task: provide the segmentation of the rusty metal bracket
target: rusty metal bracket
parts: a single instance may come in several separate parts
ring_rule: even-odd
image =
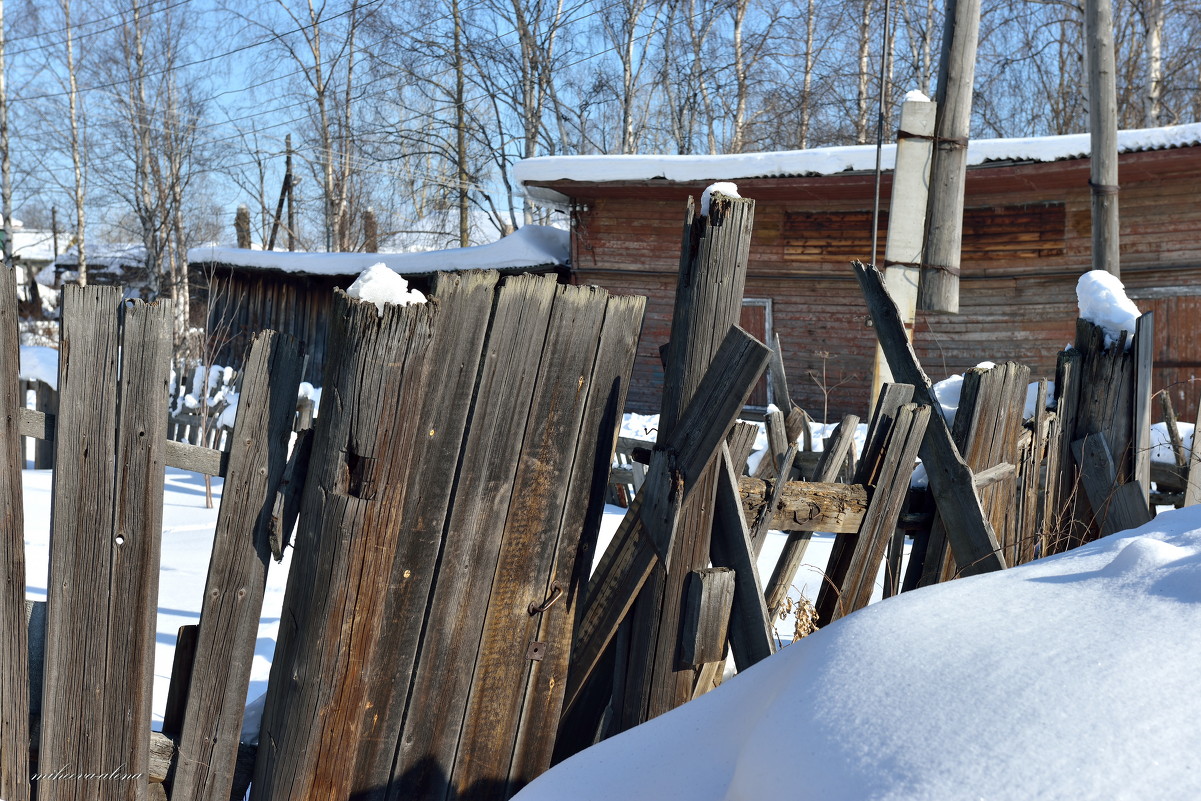
[[[531,616],[547,611],[552,605],[558,601],[563,592],[561,585],[556,581],[552,586],[552,591],[549,597],[540,605],[531,602],[528,607],[528,611]]]

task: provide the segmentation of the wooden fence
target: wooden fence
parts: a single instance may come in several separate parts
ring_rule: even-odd
[[[58,414],[23,409],[17,376],[15,311],[1,306],[0,386],[12,412],[5,419],[3,556],[9,578],[0,606],[0,712],[0,798],[115,798],[240,798],[253,772],[252,798],[507,797],[550,763],[581,581],[575,556],[598,529],[607,472],[642,313],[643,299],[557,284],[553,277],[515,277],[499,287],[497,273],[440,276],[431,303],[383,310],[338,294],[334,327],[341,359],[327,366],[324,413],[289,453],[303,353],[295,340],[268,332],[256,338],[241,378],[239,409],[226,452],[168,441],[166,416],[171,314],[169,303],[122,302],[118,287],[66,288]],[[199,624],[181,631],[162,734],[150,731],[150,684],[156,619],[163,464],[224,476],[225,484]],[[56,443],[56,475],[48,602],[26,608],[19,451],[22,434]],[[238,742],[268,567],[300,519],[258,751]],[[31,702],[28,629],[39,648]]]

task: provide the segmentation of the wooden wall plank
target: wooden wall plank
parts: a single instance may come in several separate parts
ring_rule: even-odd
[[[246,691],[249,683],[271,551],[269,540],[275,497],[286,463],[302,363],[302,348],[294,338],[266,330],[255,337],[241,377],[238,410],[232,434],[230,466],[226,476],[203,599],[191,680],[179,743],[179,754],[171,785],[171,798],[175,801],[227,798],[233,785]]]

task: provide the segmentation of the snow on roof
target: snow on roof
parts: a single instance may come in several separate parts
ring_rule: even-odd
[[[13,232],[13,255],[27,262],[51,262],[55,258],[54,233],[48,230],[16,228]],[[58,239],[60,252],[66,250],[71,239],[71,234],[59,232]]]
[[[689,704],[583,751],[532,782],[515,801],[550,801],[785,799],[961,799],[1201,798],[1195,743],[1201,738],[1201,694],[1195,690],[1201,647],[1201,506],[1164,512],[1148,524],[1027,565],[905,593],[852,614],[785,648]]]
[[[527,225],[493,243],[470,247],[411,253],[321,253],[251,250],[225,246],[207,246],[189,249],[189,263],[208,262],[251,268],[317,275],[355,275],[380,262],[397,273],[406,275],[470,269],[514,270],[566,264],[569,258],[570,244],[568,231],[548,226]]]
[[[792,176],[829,175],[846,171],[875,170],[876,145],[856,145],[801,150],[721,155],[611,155],[538,157],[524,160],[515,165],[514,176],[533,200],[561,206],[566,199],[561,193],[528,185],[533,182],[568,180],[588,182],[610,182],[661,179],[676,182],[705,182]],[[1089,156],[1091,135],[1084,133],[1042,137],[970,140],[968,151],[968,165],[1000,161],[1026,161],[1045,162]],[[1118,152],[1133,152],[1195,145],[1201,143],[1201,123],[1158,128],[1127,130],[1118,132]],[[895,163],[895,144],[885,144],[882,153],[882,167],[890,171]]]

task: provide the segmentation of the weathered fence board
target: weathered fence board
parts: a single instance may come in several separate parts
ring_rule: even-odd
[[[684,665],[695,668],[715,662],[724,662],[724,650],[734,593],[735,574],[732,569],[725,567],[714,567],[691,571],[685,582],[685,596],[683,604],[680,661]]]
[[[644,297],[616,296],[608,299],[597,355],[587,387],[588,396],[559,531],[560,537],[548,583],[542,588],[547,598],[552,596],[556,584],[565,590],[563,600],[540,615],[535,640],[544,643],[543,659],[530,663],[509,776],[509,791],[513,793],[549,767],[555,740],[548,734],[556,730],[562,709],[576,618],[595,549],[604,509],[598,485],[603,481],[612,452],[611,433],[619,428],[645,306]]]
[[[271,552],[269,538],[276,488],[280,485],[286,463],[302,364],[302,348],[293,338],[267,331],[255,337],[243,371],[229,468],[226,478],[205,589],[189,689],[171,788],[172,801],[200,801],[228,797],[233,783],[245,697],[257,640],[258,627]]]
[[[495,572],[535,387],[556,293],[553,278],[520,278],[507,284],[499,291],[475,403],[464,446],[461,469],[447,527],[439,571],[431,602],[438,623],[427,628],[413,680],[413,689],[394,773],[393,796],[441,799],[451,791],[451,773],[461,725],[480,645],[480,629],[489,596],[481,588],[490,586]]]
[[[39,788],[40,799],[137,799],[146,798],[164,465],[171,314],[170,302],[123,304],[119,287],[68,287],[64,294],[63,357],[59,367],[60,411],[57,422],[55,493],[48,600],[45,690],[39,764],[61,766],[91,776],[77,781],[45,781]],[[95,617],[79,613],[84,609],[96,610]],[[109,564],[109,570],[95,570],[96,564]]]
[[[18,412],[25,404],[20,392],[19,369],[19,352],[16,281],[13,269],[0,264],[0,405],[0,458],[4,459],[0,467],[0,567],[5,578],[0,596],[0,797],[10,801],[26,801],[30,798],[29,771],[29,711],[28,640],[25,599],[26,571],[25,566],[22,468],[24,464]]]
[[[971,478],[971,474],[953,442],[949,429],[941,415],[933,415],[921,453],[940,511],[947,521],[951,545],[962,574],[968,575],[1006,568],[994,531],[985,518]],[[914,385],[916,401],[933,407],[937,406],[930,383],[906,337],[896,306],[889,297],[878,271],[855,261],[853,266],[874,321],[877,334],[894,376],[899,380]]]
[[[757,567],[757,554],[748,531],[738,490],[738,479],[728,447],[723,444],[719,460],[715,504],[714,526],[711,543],[711,559],[714,566],[732,568],[734,578],[734,591],[729,619],[729,635],[736,666],[741,671],[775,652],[775,646],[772,627]]]

